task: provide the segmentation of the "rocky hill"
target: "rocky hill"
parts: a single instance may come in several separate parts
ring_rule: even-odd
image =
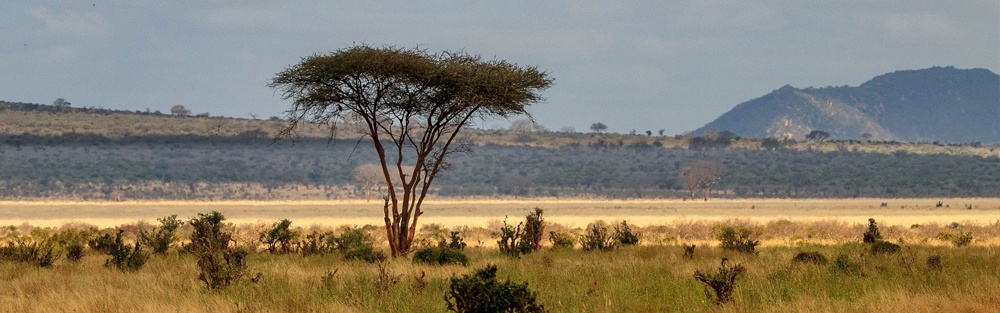
[[[802,139],[813,130],[821,130],[830,134],[831,139],[867,139],[884,141],[962,143],[978,142],[987,144],[1000,143],[1000,76],[986,69],[957,69],[953,67],[935,67],[927,69],[899,71],[878,76],[856,87],[796,88],[787,85],[762,97],[745,102],[694,132],[700,135],[707,130],[730,131],[744,137],[764,138],[769,137]]]

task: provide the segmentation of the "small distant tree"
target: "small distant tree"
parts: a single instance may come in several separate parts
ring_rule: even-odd
[[[381,185],[384,181],[381,166],[376,164],[363,164],[354,169],[352,173],[353,180],[358,183],[365,196],[366,202],[370,200],[371,192],[378,187],[379,193],[381,190]]]
[[[658,134],[660,137],[664,136],[666,130],[664,129],[660,129],[658,130]]]
[[[57,98],[53,103],[52,105],[58,107],[68,107],[72,104],[63,98]]]
[[[818,130],[814,130],[810,132],[810,133],[806,135],[806,139],[809,140],[817,142],[821,142],[829,138],[830,134],[824,131]]]
[[[592,124],[591,123],[590,130],[591,130],[599,134],[600,134],[607,130],[608,126],[601,122],[597,122]]]
[[[719,163],[708,161],[698,161],[683,167],[679,175],[680,181],[687,186],[691,193],[691,198],[694,199],[696,192],[701,189],[705,201],[707,201],[712,188],[718,183],[725,174],[727,169],[725,165]]]
[[[191,110],[187,109],[185,106],[181,105],[174,105],[170,110],[171,114],[178,116],[186,116],[191,114]]]
[[[873,134],[869,133],[866,132],[866,133],[861,134],[861,136],[865,141],[869,141],[873,138]]]
[[[648,136],[652,136],[652,131],[650,130],[646,130],[645,132],[647,135]]]

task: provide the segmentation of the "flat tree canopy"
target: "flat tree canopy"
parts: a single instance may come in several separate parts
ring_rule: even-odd
[[[301,62],[277,74],[269,86],[281,91],[284,99],[294,100],[288,115],[289,124],[278,137],[292,136],[299,122],[321,123],[333,127],[340,121],[351,119],[364,125],[378,155],[388,194],[385,198],[385,224],[393,257],[409,253],[417,227],[417,220],[422,213],[420,207],[436,175],[447,168],[445,157],[456,148],[452,145],[460,129],[476,120],[525,114],[528,106],[541,101],[540,91],[549,87],[553,82],[544,71],[499,60],[487,60],[460,52],[429,53],[425,50],[357,45],[326,54],[304,57]],[[397,187],[392,177],[400,177]]]

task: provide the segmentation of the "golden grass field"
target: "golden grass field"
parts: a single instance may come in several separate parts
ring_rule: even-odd
[[[712,199],[708,201],[652,200],[525,199],[499,200],[495,199],[439,200],[425,201],[420,224],[431,223],[447,227],[463,226],[482,227],[497,223],[509,215],[512,221],[520,220],[531,208],[544,208],[547,221],[571,227],[582,227],[596,220],[624,220],[639,226],[662,225],[684,222],[738,219],[762,223],[775,220],[804,221],[836,221],[852,224],[866,224],[868,218],[875,218],[883,225],[905,226],[930,223],[947,224],[952,222],[982,224],[1000,223],[1000,198],[958,198],[948,199]],[[209,202],[187,201],[127,202],[78,202],[62,201],[0,202],[0,225],[21,225],[26,223],[33,226],[55,227],[69,223],[91,224],[103,228],[143,221],[154,224],[156,218],[176,214],[181,218],[189,218],[201,213],[219,211],[235,224],[269,223],[286,218],[301,226],[312,225],[328,226],[382,224],[382,201],[340,200],[336,201],[227,201]],[[881,202],[886,202],[888,207],[880,207]],[[935,207],[940,200],[944,207]]]

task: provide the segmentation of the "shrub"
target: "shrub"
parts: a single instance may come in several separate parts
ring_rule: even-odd
[[[971,232],[967,233],[960,232],[959,235],[954,238],[953,237],[952,243],[957,247],[961,247],[968,246],[973,241],[973,237]]]
[[[582,248],[586,251],[591,251],[595,250],[608,251],[613,250],[617,246],[607,224],[601,220],[588,225],[583,236],[581,238],[581,242]]]
[[[84,250],[84,246],[78,243],[74,243],[66,246],[66,256],[68,260],[74,262],[78,262],[82,259]]]
[[[869,218],[869,225],[867,230],[863,236],[863,243],[874,243],[880,241],[883,239],[881,235],[878,227],[876,222],[874,218]]]
[[[696,245],[693,244],[689,245],[683,244],[685,245],[682,245],[684,252],[683,256],[686,258],[693,259],[694,254],[696,246]]]
[[[529,213],[526,217],[526,220],[524,226],[524,232],[521,239],[526,241],[533,251],[536,251],[540,249],[540,244],[544,231],[544,221],[542,217],[543,211],[542,209],[536,207],[533,213]]]
[[[315,232],[315,231],[305,236],[305,240],[299,242],[299,250],[303,256],[306,256],[325,253],[333,251],[334,247],[330,245],[327,239],[333,237],[330,232],[323,233]]]
[[[502,283],[496,281],[496,273],[497,269],[495,265],[490,265],[473,273],[451,278],[449,290],[445,297],[448,310],[454,312],[545,312],[544,306],[536,303],[536,295],[530,291],[526,283],[524,284],[513,283],[508,280]]]
[[[550,232],[549,240],[553,245],[553,249],[565,249],[572,250],[575,246],[576,242],[576,238],[571,234],[564,232],[554,232]]]
[[[861,266],[858,262],[852,261],[847,255],[843,254],[839,254],[835,259],[833,266],[834,270],[848,274],[862,274]]]
[[[614,228],[614,238],[617,243],[623,246],[629,246],[636,245],[640,242],[639,234],[632,231],[631,227],[628,225],[626,221],[622,221],[620,225],[616,225]]]
[[[900,246],[890,242],[882,241],[878,241],[873,243],[870,250],[872,255],[887,254],[892,254],[896,253],[900,251]]]
[[[760,244],[758,240],[753,240],[751,230],[743,227],[736,227],[726,226],[722,228],[718,237],[721,243],[721,247],[726,250],[731,250],[743,253],[750,254],[755,253],[755,247]]]
[[[150,233],[143,231],[140,232],[140,238],[142,242],[148,245],[152,248],[154,254],[165,254],[171,245],[178,239],[175,233],[176,229],[181,225],[181,221],[177,219],[177,215],[171,215],[156,220],[160,222],[160,226],[155,227]]]
[[[800,252],[793,258],[793,262],[798,263],[810,263],[814,264],[823,265],[827,264],[828,262],[827,258],[819,252],[812,251],[814,252]]]
[[[421,263],[437,265],[454,264],[460,264],[464,266],[468,264],[468,257],[459,250],[445,246],[440,246],[438,247],[430,247],[417,250],[414,254],[413,261],[417,263]]]
[[[943,269],[943,265],[942,263],[941,256],[936,254],[927,257],[926,261],[928,268],[939,271]]]
[[[460,232],[456,231],[452,231],[454,232],[450,232],[450,240],[446,240],[442,239],[439,243],[438,247],[444,247],[453,249],[458,250],[464,250],[467,245],[464,241],[464,238],[460,236]]]
[[[272,229],[260,233],[259,239],[262,243],[267,245],[267,249],[270,253],[274,254],[278,253],[283,254],[291,253],[292,241],[298,237],[298,233],[290,229],[291,222],[287,219],[283,219],[273,225]]]
[[[8,242],[6,247],[0,247],[0,259],[30,264],[43,268],[52,266],[57,259],[58,255],[55,250],[55,244],[48,238],[41,241],[32,241],[29,243],[25,238],[15,237],[13,242]]]
[[[517,258],[524,254],[532,252],[533,250],[529,240],[527,240],[521,230],[522,223],[520,223],[515,227],[508,225],[505,220],[503,225],[500,230],[500,239],[498,242],[498,247],[500,252],[509,256]]]
[[[141,242],[137,240],[133,245],[125,244],[122,238],[123,230],[119,230],[112,244],[108,249],[108,253],[112,258],[105,261],[105,266],[110,267],[114,267],[123,272],[136,271],[142,267],[148,259],[149,255],[141,250]]]
[[[205,283],[209,289],[221,289],[237,281],[245,275],[245,261],[248,251],[244,249],[239,249],[231,246],[232,234],[224,231],[222,222],[225,218],[221,213],[214,211],[209,214],[199,213],[197,218],[192,219],[189,223],[194,228],[189,249],[197,259],[197,264],[200,270],[199,279]]]
[[[336,251],[342,254],[345,259],[350,260],[361,260],[370,263],[376,263],[388,259],[384,252],[376,250],[374,244],[374,239],[363,228],[352,227],[344,231],[340,236],[332,237],[333,246]]]
[[[695,279],[705,284],[709,288],[706,288],[706,294],[710,299],[712,296],[712,292],[714,292],[715,305],[721,305],[730,301],[732,292],[735,286],[736,279],[745,272],[745,268],[741,265],[727,266],[727,259],[723,258],[721,262],[720,267],[715,273],[707,272],[696,270],[694,274]]]
[[[114,239],[112,235],[108,232],[104,232],[104,233],[89,240],[88,245],[91,249],[105,254],[110,253],[111,246],[115,245],[114,244]]]

